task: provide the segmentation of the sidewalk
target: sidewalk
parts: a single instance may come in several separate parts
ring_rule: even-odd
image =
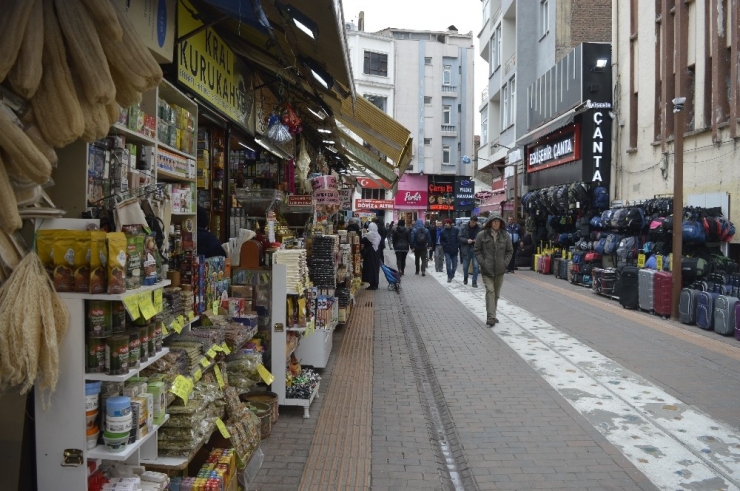
[[[281,418],[264,444],[265,462],[251,490],[322,489],[669,489],[675,480],[690,484],[690,489],[731,489],[706,476],[700,461],[677,468],[673,453],[661,454],[662,440],[644,424],[644,419],[699,421],[691,405],[719,422],[715,432],[713,422],[693,437],[715,453],[722,476],[737,479],[740,468],[732,450],[722,449],[732,436],[710,437],[721,430],[740,427],[740,385],[734,375],[740,368],[740,349],[736,341],[632,311],[625,311],[615,302],[592,294],[586,289],[527,271],[506,276],[499,324],[493,330],[484,326],[483,290],[463,286],[460,272],[451,284],[432,268],[426,277],[406,274],[401,295],[387,290],[383,279],[380,290],[358,294],[359,305],[347,326],[335,332],[332,358],[322,377],[321,396],[311,408],[311,418],[303,421],[301,410],[281,407]],[[633,404],[613,414],[597,405],[623,404]],[[643,396],[644,407],[629,398],[642,399],[637,387],[655,394]],[[650,390],[638,374],[660,387]],[[610,372],[618,362],[619,378]],[[413,257],[406,269],[413,274]]]

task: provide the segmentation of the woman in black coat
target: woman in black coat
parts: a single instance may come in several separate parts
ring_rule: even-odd
[[[400,219],[397,226],[393,230],[391,235],[392,239],[393,249],[395,252],[397,260],[397,268],[402,276],[405,272],[406,258],[408,254],[410,245],[410,231],[406,228],[404,219]]]
[[[367,290],[377,290],[379,282],[379,278],[380,262],[378,254],[380,244],[382,239],[377,230],[377,225],[371,222],[368,227],[368,231],[361,240],[362,248],[363,265],[362,272],[362,281],[370,284]]]

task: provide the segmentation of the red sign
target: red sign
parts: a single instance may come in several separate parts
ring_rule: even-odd
[[[399,206],[414,206],[420,209],[426,209],[427,205],[427,191],[423,191],[415,190],[411,191],[403,190],[398,190],[395,196],[395,204]]]
[[[362,188],[375,189],[389,189],[391,188],[390,184],[386,181],[380,178],[370,179],[365,177],[357,178],[357,182]]]
[[[355,208],[358,210],[371,209],[375,209],[392,210],[394,207],[394,200],[364,199],[355,199]]]
[[[536,146],[527,147],[527,172],[534,172],[575,161],[580,159],[581,147],[580,149],[581,141],[580,124],[577,123],[566,127],[549,136],[538,141]]]
[[[290,195],[287,202],[288,206],[312,206],[312,195]]]

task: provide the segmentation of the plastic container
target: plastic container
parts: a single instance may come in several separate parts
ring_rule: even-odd
[[[91,428],[87,428],[87,438],[86,436],[87,444],[87,449],[89,450],[95,448],[98,444],[99,429],[96,425]]]
[[[105,431],[103,435],[103,439],[106,447],[109,452],[115,453],[119,453],[124,451],[127,445],[129,437],[129,433],[121,434],[117,434]]]
[[[131,413],[131,405],[130,398],[125,396],[116,396],[106,399],[106,416],[109,417],[118,418],[132,414]]]
[[[106,432],[115,433],[120,433],[129,432],[132,428],[132,414],[129,413],[128,415],[120,417],[116,417],[106,416],[106,422],[105,426]]]
[[[102,386],[102,382],[98,381],[94,382],[85,382],[85,408],[86,412],[91,411],[97,411],[99,406],[99,394]]]
[[[98,410],[94,410],[90,411],[86,411],[86,429],[89,430],[93,428],[97,429],[96,422],[98,415]]]

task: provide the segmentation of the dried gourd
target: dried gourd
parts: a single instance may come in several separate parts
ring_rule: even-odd
[[[104,30],[98,25],[98,31],[104,52],[108,59],[108,63],[116,68],[119,74],[125,78],[127,82],[139,92],[144,93],[154,88],[161,82],[163,74],[161,68],[149,50],[144,44],[134,25],[130,21],[123,9],[117,2],[110,2],[115,8],[123,33],[122,41],[116,41],[107,36]]]
[[[113,65],[110,68],[111,73],[114,78],[116,89],[116,101],[122,108],[128,108],[141,102],[142,98],[142,93],[132,86],[128,80]]]
[[[5,165],[0,157],[0,229],[8,233],[13,233],[22,227],[22,220],[18,211],[17,204],[14,197],[14,192]]]
[[[28,177],[40,184],[45,183],[51,175],[52,167],[50,162],[18,125],[14,114],[8,107],[0,102],[0,146],[19,169]]]
[[[87,9],[90,15],[99,29],[112,39],[118,41],[122,40],[123,35],[121,26],[118,20],[116,12],[109,0],[82,0],[82,2]]]
[[[84,117],[84,122],[85,128],[81,138],[83,141],[90,142],[103,138],[106,136],[110,127],[105,105],[93,103],[89,102],[83,93],[83,89],[80,81],[80,77],[75,73],[73,73],[73,81]]]
[[[0,2],[0,34],[0,69],[0,82],[4,81],[17,59],[24,37],[25,32],[34,2],[30,1],[8,0],[4,0]]]
[[[46,141],[54,147],[63,147],[71,143],[81,136],[84,130],[84,118],[72,83],[72,79],[67,60],[62,33],[57,20],[53,0],[42,0],[44,20],[44,69],[40,86],[31,102],[40,131]]]
[[[120,116],[120,112],[121,108],[117,102],[112,102],[105,106],[107,116],[109,124],[111,125],[115,124],[118,120]]]
[[[8,274],[14,269],[16,268],[22,257],[12,236],[3,231],[0,231],[0,269],[5,269]]]
[[[66,41],[67,51],[76,70],[79,74],[86,99],[92,104],[106,104],[115,99],[115,88],[96,28],[96,24],[83,4],[81,0],[55,0],[56,10],[59,23]]]
[[[41,0],[29,0],[28,4],[32,4],[33,15],[29,17],[18,56],[15,63],[8,74],[8,80],[11,86],[16,93],[26,99],[30,99],[35,93],[40,83],[42,74],[42,63],[44,32],[43,27],[43,15],[41,7]]]

